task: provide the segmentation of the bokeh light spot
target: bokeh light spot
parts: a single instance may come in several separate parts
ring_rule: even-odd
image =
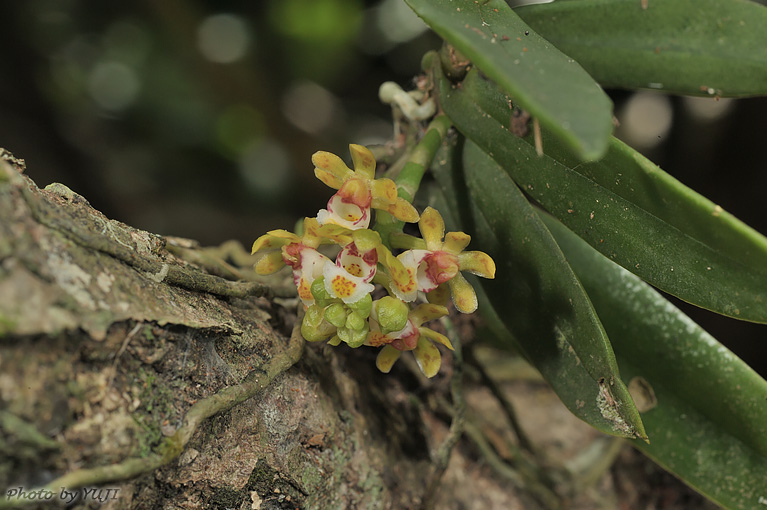
[[[686,110],[697,119],[704,121],[714,121],[719,119],[729,113],[734,105],[734,100],[730,98],[720,98],[716,99],[712,98],[687,96],[682,98],[683,104]]]
[[[628,144],[639,149],[645,149],[650,148],[660,143],[670,130],[673,118],[670,100],[667,96],[659,93],[645,92],[636,92],[624,105],[618,117],[621,123],[620,127],[617,131],[618,135]]]
[[[87,89],[93,100],[102,108],[115,112],[123,110],[132,104],[135,99],[140,87],[139,79],[133,69],[122,63],[111,61],[104,61],[96,64],[89,74],[87,82]]]
[[[378,11],[378,15],[376,19],[378,27],[388,40],[395,44],[404,43],[416,37],[428,29],[425,23],[401,0],[383,0],[380,5]]]
[[[281,143],[269,138],[263,138],[251,144],[243,152],[239,160],[238,171],[250,190],[260,197],[267,197],[273,199],[277,199],[286,193],[292,180],[295,179],[287,152]]]
[[[313,82],[301,82],[290,87],[282,97],[282,111],[286,118],[299,129],[311,134],[317,134],[326,129],[330,126],[337,108],[335,99],[329,91]]]
[[[248,24],[240,17],[230,14],[218,14],[207,17],[200,25],[197,32],[197,41],[198,49],[205,58],[212,62],[226,64],[235,62],[243,58],[248,51],[250,43],[250,36]]]

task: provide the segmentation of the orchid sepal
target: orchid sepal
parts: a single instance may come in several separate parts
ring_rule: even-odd
[[[393,366],[401,355],[401,351],[394,348],[389,345],[385,345],[379,353],[376,359],[376,365],[379,371],[388,374]]]
[[[422,335],[418,340],[418,344],[413,351],[414,356],[421,372],[428,378],[432,378],[438,373],[441,366],[441,354],[434,344]]]

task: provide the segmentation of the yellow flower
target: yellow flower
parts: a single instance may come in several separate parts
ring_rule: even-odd
[[[323,151],[317,152],[311,157],[315,167],[315,176],[330,187],[339,190],[329,201],[326,209],[320,210],[317,217],[321,224],[336,224],[353,230],[367,228],[370,223],[370,207],[388,212],[401,221],[414,222],[418,220],[418,212],[407,200],[397,196],[397,186],[391,179],[385,178],[375,179],[376,162],[372,153],[365,146],[350,144],[350,149],[354,170],[349,169],[339,156]]]
[[[491,257],[480,251],[463,251],[470,241],[470,236],[462,232],[445,232],[444,222],[439,212],[428,206],[419,219],[419,227],[423,240],[404,234],[396,234],[392,236],[392,244],[396,247],[409,249],[397,257],[410,275],[409,285],[392,284],[392,290],[404,301],[414,301],[417,291],[430,292],[438,289],[445,284],[449,285],[450,294],[457,309],[464,313],[471,313],[477,309],[476,293],[460,271],[466,271],[487,278],[495,278],[495,264]]]
[[[370,330],[366,344],[376,346],[384,345],[376,360],[376,365],[381,372],[388,373],[403,351],[412,351],[420,369],[425,376],[430,378],[437,374],[441,365],[441,355],[433,342],[437,342],[453,350],[452,345],[447,337],[421,325],[426,322],[447,315],[448,311],[444,306],[428,303],[419,305],[409,312],[407,322],[404,328],[396,332],[383,333],[377,321],[379,312],[374,305],[370,320]]]
[[[311,285],[315,279],[322,275],[325,264],[329,259],[316,250],[323,243],[335,243],[344,245],[350,243],[353,239],[350,232],[345,228],[334,225],[319,225],[317,218],[304,218],[304,232],[302,236],[281,229],[271,231],[257,239],[253,244],[252,253],[263,252],[263,256],[256,262],[255,269],[258,274],[265,275],[272,274],[288,264],[293,270],[294,282],[297,288],[298,294],[305,305],[309,306],[314,303],[314,298],[311,293]]]
[[[263,255],[257,262],[255,268],[256,272],[261,275],[273,274],[287,264],[293,266],[299,262],[301,250],[305,248],[317,249],[321,244],[334,243],[344,246],[353,240],[351,233],[345,228],[334,225],[320,225],[316,218],[305,218],[303,226],[304,234],[301,236],[283,229],[273,230],[259,237],[252,246],[252,255],[263,251]]]

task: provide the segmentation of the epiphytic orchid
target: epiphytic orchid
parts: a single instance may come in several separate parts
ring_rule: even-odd
[[[304,232],[302,236],[281,229],[271,231],[257,239],[253,244],[252,253],[263,252],[263,256],[257,262],[255,268],[257,273],[263,275],[272,274],[286,265],[291,266],[299,297],[307,307],[315,301],[310,291],[312,282],[321,275],[325,264],[329,259],[316,250],[323,243],[349,244],[353,238],[347,229],[334,225],[320,225],[316,218],[305,218],[303,228]]]
[[[445,232],[444,222],[439,212],[428,206],[419,219],[419,227],[423,239],[403,234],[392,236],[392,245],[409,249],[397,257],[402,263],[415,281],[418,290],[428,293],[445,284],[449,286],[450,294],[457,309],[464,313],[471,313],[477,309],[477,299],[474,290],[465,278],[461,275],[460,271],[467,271],[486,278],[495,278],[495,264],[491,257],[480,251],[463,251],[470,241],[470,236],[462,232]],[[394,290],[404,300],[414,300],[416,293],[410,285],[409,289],[395,286]]]
[[[425,322],[447,315],[447,296],[450,292],[458,310],[468,313],[476,308],[476,294],[459,272],[465,270],[490,278],[494,277],[495,265],[483,252],[462,252],[469,242],[469,236],[460,232],[445,233],[442,217],[429,207],[420,218],[415,208],[399,195],[394,181],[386,178],[375,179],[376,163],[372,153],[361,145],[350,145],[354,170],[349,169],[338,156],[325,152],[316,152],[312,158],[316,177],[338,191],[315,218],[305,218],[301,233],[275,229],[258,238],[253,245],[252,253],[261,255],[255,266],[257,274],[268,275],[287,265],[291,267],[298,294],[305,312],[301,322],[301,335],[309,342],[327,341],[332,346],[342,342],[355,349],[363,345],[382,348],[375,364],[382,371],[388,373],[403,351],[412,351],[420,369],[428,377],[436,376],[441,366],[441,355],[435,343],[454,349],[446,336],[424,326]],[[395,248],[406,248],[405,252],[395,256],[378,231],[367,228],[371,222],[371,209],[378,209],[391,214],[383,223],[394,225],[393,219],[410,222],[418,221],[423,239],[383,230]],[[322,244],[334,244],[340,248],[334,261],[318,250]],[[382,285],[389,294],[374,301],[371,294]],[[426,293],[430,303],[414,304],[419,291]]]
[[[418,214],[415,208],[407,201],[397,196],[397,186],[391,179],[385,178],[375,179],[376,162],[372,153],[365,146],[350,144],[350,149],[354,170],[349,169],[339,157],[331,153],[321,151],[314,154],[312,160],[315,166],[315,176],[332,188],[340,190],[328,201],[327,208],[320,210],[317,217],[321,224],[336,224],[353,230],[367,228],[370,223],[370,209],[374,208],[388,212],[398,219],[407,222],[414,222],[418,220]]]
[[[420,369],[424,375],[430,378],[437,374],[441,365],[441,355],[433,342],[437,342],[453,350],[452,345],[447,337],[421,325],[426,322],[447,315],[448,311],[444,306],[428,303],[418,305],[407,314],[407,321],[401,330],[387,332],[382,328],[379,320],[382,314],[381,307],[374,306],[371,312],[370,331],[366,344],[376,346],[383,346],[375,362],[380,371],[388,373],[403,351],[412,351]]]

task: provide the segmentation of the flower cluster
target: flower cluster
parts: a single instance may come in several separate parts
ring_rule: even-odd
[[[447,337],[422,325],[428,321],[447,315],[447,302],[450,297],[459,312],[472,313],[477,307],[476,293],[460,272],[467,271],[488,278],[494,278],[495,264],[486,253],[475,251],[464,251],[471,237],[461,232],[445,232],[444,220],[436,210],[428,206],[421,216],[410,203],[397,195],[397,187],[390,178],[375,178],[376,163],[372,153],[365,147],[352,144],[350,148],[354,170],[349,169],[339,157],[326,152],[314,153],[315,176],[337,191],[315,218],[305,218],[301,235],[279,229],[271,231],[255,240],[252,252],[262,254],[255,267],[257,273],[264,275],[273,273],[286,265],[291,267],[298,294],[306,309],[301,328],[302,334],[307,341],[328,341],[332,346],[343,342],[354,348],[364,345],[382,348],[375,363],[382,372],[388,373],[403,351],[412,351],[421,370],[429,378],[437,374],[441,364],[441,355],[434,342],[453,348]],[[384,211],[403,222],[418,222],[422,238],[401,234],[391,236],[391,246],[404,250],[396,256],[387,248],[376,231],[369,229],[373,209]],[[324,243],[341,247],[334,261],[317,250]],[[377,284],[385,288],[389,294],[374,301],[371,296]],[[424,293],[429,302],[416,304],[419,292]]]

